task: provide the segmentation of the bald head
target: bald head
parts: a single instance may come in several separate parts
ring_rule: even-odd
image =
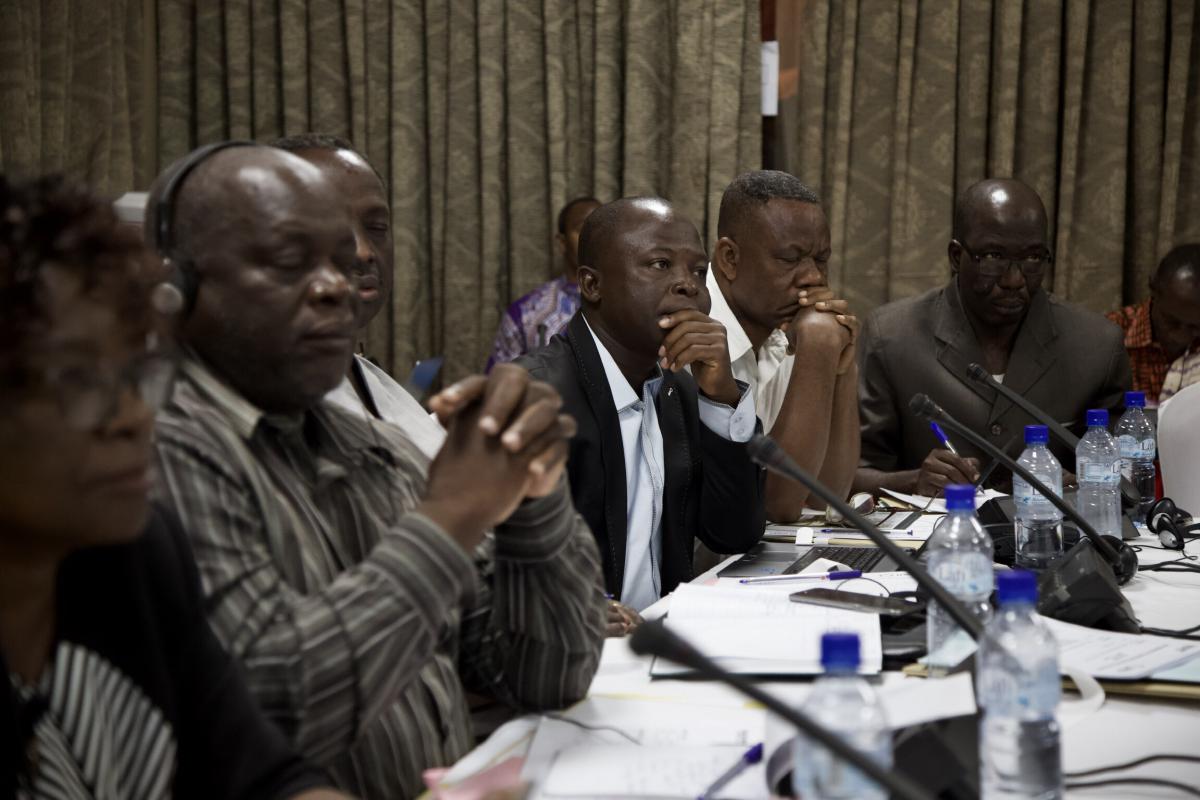
[[[1162,260],[1150,283],[1152,302],[1150,308],[1154,339],[1167,351],[1168,356],[1174,359],[1200,345],[1200,244],[1190,243],[1176,246]]]
[[[579,263],[599,270],[617,254],[626,233],[646,225],[681,222],[689,225],[698,243],[700,239],[698,231],[692,223],[679,215],[671,203],[659,197],[642,196],[619,199],[600,206],[588,215],[581,231],[579,243]]]
[[[260,212],[290,201],[297,191],[318,194],[327,190],[319,169],[295,155],[269,147],[246,145],[219,150],[195,165],[178,186],[169,212],[171,217],[169,242],[160,242],[158,232],[158,211],[159,201],[174,177],[192,159],[192,153],[176,161],[159,175],[150,191],[143,234],[150,245],[168,249],[167,255],[194,263],[211,239],[228,235],[232,229],[257,219]]]
[[[975,236],[988,234],[999,229],[1019,228],[1024,231],[1040,231],[1041,238],[1046,239],[1047,216],[1040,196],[1028,185],[1018,180],[1009,178],[994,178],[981,181],[967,188],[958,199],[955,210],[953,229],[954,238],[968,245]]]

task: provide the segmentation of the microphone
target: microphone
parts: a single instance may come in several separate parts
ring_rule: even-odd
[[[690,668],[704,677],[727,685],[762,705],[770,711],[788,722],[831,752],[838,758],[850,764],[886,790],[890,796],[914,800],[933,800],[934,796],[901,773],[888,770],[818,723],[801,710],[793,708],[755,685],[747,678],[726,671],[679,636],[665,627],[660,619],[639,625],[634,631],[629,641],[630,648],[636,654],[660,657]]]
[[[1073,451],[1077,449],[1080,439],[1043,410],[1012,389],[995,380],[987,370],[977,363],[971,363],[967,369],[967,376],[975,382],[993,389],[1022,409],[1033,419],[1045,425],[1060,440]],[[1136,508],[1140,503],[1140,495],[1128,480],[1121,478],[1121,494],[1124,508]]]
[[[795,463],[772,438],[757,433],[746,445],[748,454],[753,461],[770,470],[806,486],[813,493],[842,514],[844,518],[861,531],[880,549],[897,563],[901,569],[910,574],[925,591],[976,641],[981,637],[983,625],[957,598],[931,577],[925,569],[903,549],[899,547],[835,493]]]
[[[1039,480],[1028,470],[999,449],[951,416],[926,394],[918,393],[911,398],[909,408],[914,414],[925,419],[939,421],[1003,464],[1022,478],[1075,524],[1084,534],[1112,568],[1119,584],[1124,584],[1136,574],[1138,565],[1136,554],[1122,541],[1113,537],[1101,536],[1074,507]]]

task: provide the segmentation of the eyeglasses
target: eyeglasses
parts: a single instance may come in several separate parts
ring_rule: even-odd
[[[177,367],[176,360],[165,353],[149,353],[135,360],[119,370],[74,366],[44,369],[41,376],[43,384],[56,395],[65,423],[74,429],[87,431],[96,429],[110,420],[117,410],[121,394],[125,387],[133,387],[145,405],[152,411],[157,410],[169,396],[174,383]]]
[[[971,252],[966,246],[959,242],[960,248],[973,260],[977,266],[980,276],[994,281],[1007,274],[1012,267],[1016,266],[1026,278],[1035,279],[1043,276],[1048,266],[1053,264],[1053,256],[1048,252],[1020,258],[1011,258],[995,252],[987,252],[980,255]]]

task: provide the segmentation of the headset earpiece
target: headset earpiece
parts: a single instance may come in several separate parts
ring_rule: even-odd
[[[185,318],[190,314],[195,305],[199,287],[199,280],[190,262],[174,255],[174,220],[175,206],[187,176],[198,166],[216,152],[235,146],[263,146],[249,140],[229,140],[206,145],[195,150],[188,156],[171,177],[157,200],[155,208],[155,248],[161,257],[166,276],[164,282],[155,288],[151,297],[152,305],[158,313],[166,315],[180,315]]]
[[[1189,512],[1179,509],[1170,498],[1163,498],[1154,503],[1150,508],[1147,515],[1147,529],[1158,535],[1161,545],[1166,549],[1183,550],[1189,535],[1200,529],[1200,525],[1191,524],[1192,516]]]

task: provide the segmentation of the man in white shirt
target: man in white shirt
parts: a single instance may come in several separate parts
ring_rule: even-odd
[[[275,140],[272,146],[292,152],[319,168],[349,208],[356,245],[355,272],[359,295],[358,327],[361,332],[386,304],[393,285],[393,251],[389,208],[383,180],[365,158],[347,140],[327,135],[310,133]],[[445,431],[411,394],[383,370],[357,353],[343,382],[326,396],[325,400],[357,415],[380,419],[401,427],[426,456],[434,457],[444,441]]]
[[[695,537],[719,552],[744,552],[760,540],[764,525],[761,470],[750,461],[743,445],[758,428],[753,392],[733,377],[724,326],[708,317],[710,302],[705,284],[708,260],[696,227],[660,198],[626,198],[600,207],[589,216],[581,234],[579,280],[583,308],[560,337],[516,362],[561,391],[564,411],[575,416],[579,428],[571,443],[568,470],[574,502],[599,542],[608,593],[638,612],[691,576]]]
[[[828,286],[830,229],[816,194],[793,175],[765,170],[741,174],[725,190],[720,208],[718,234],[707,284],[712,300],[712,317],[726,326],[734,376],[754,388],[758,413],[764,428],[800,465],[840,495],[848,494],[860,456],[855,343],[858,322]],[[796,520],[808,501],[809,491],[792,481],[768,474],[766,485],[766,518],[782,522]]]

